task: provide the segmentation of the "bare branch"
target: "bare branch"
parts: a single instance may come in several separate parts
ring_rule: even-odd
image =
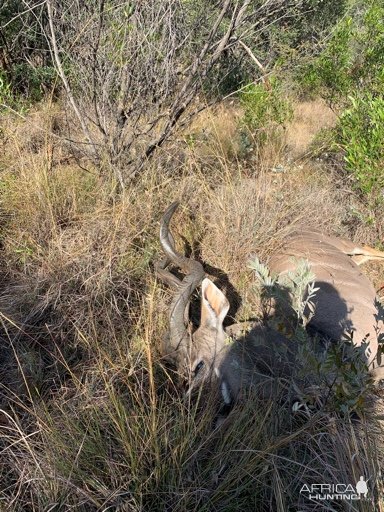
[[[83,131],[89,143],[93,149],[94,156],[97,157],[97,152],[96,147],[92,139],[89,131],[78,108],[65,74],[61,62],[57,45],[56,37],[54,29],[53,20],[51,0],[46,0],[48,18],[50,30],[52,50],[57,69],[66,91],[68,98],[75,113],[79,121]]]

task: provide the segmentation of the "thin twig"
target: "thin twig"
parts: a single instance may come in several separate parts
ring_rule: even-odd
[[[51,0],[46,0],[48,19],[51,37],[52,50],[58,73],[62,81],[70,102],[75,113],[80,123],[82,130],[93,150],[93,157],[97,159],[98,155],[94,141],[93,141],[88,129],[80,112],[75,101],[72,91],[62,66],[57,45],[56,37],[53,24],[53,18],[52,5]]]
[[[243,41],[239,40],[238,39],[238,43],[243,47],[246,52],[251,58],[259,68],[262,72],[264,75],[266,71],[266,69],[265,68],[257,58],[252,51]]]

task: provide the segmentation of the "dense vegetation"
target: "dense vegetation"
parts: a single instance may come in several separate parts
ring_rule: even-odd
[[[286,403],[265,403],[254,396],[235,405],[222,428],[214,429],[218,400],[204,389],[198,397],[187,401],[158,350],[165,333],[170,293],[156,281],[152,263],[159,257],[158,222],[165,207],[176,198],[184,205],[176,220],[176,235],[200,259],[237,307],[236,320],[261,315],[260,292],[255,276],[269,276],[263,265],[288,231],[304,224],[380,247],[383,239],[384,141],[384,1],[356,0],[191,1],[187,0],[152,2],[4,0],[0,8],[0,187],[2,284],[0,290],[1,339],[0,404],[0,510],[22,511],[261,510],[380,510],[383,506],[381,473],[382,457],[381,398],[362,374],[359,365],[341,358],[342,347],[310,358],[312,340],[303,328],[300,300],[294,336],[301,338],[309,370],[318,379],[307,396],[310,412],[294,415]],[[313,502],[299,492],[304,484],[341,482],[355,485],[361,474],[369,478],[369,500],[353,503]],[[377,288],[382,287],[383,270],[375,265],[367,269]],[[331,367],[337,376],[330,386],[322,380]],[[249,255],[257,253],[259,260],[249,269]],[[308,277],[297,275],[298,290]]]

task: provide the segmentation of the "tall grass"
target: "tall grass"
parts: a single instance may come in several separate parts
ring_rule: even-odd
[[[381,427],[377,413],[379,397],[359,422],[321,411],[310,417],[294,416],[284,399],[266,403],[251,395],[237,404],[220,427],[216,423],[219,404],[214,392],[203,388],[198,397],[188,399],[176,385],[177,380],[158,351],[167,326],[168,293],[157,282],[151,265],[159,253],[158,224],[163,209],[176,198],[184,205],[174,221],[177,240],[183,239],[194,255],[207,263],[207,269],[241,307],[231,315],[244,318],[258,312],[258,298],[250,286],[252,277],[247,267],[249,255],[255,251],[264,262],[288,231],[304,224],[353,237],[349,222],[354,195],[335,184],[334,178],[310,163],[285,164],[282,173],[271,165],[240,157],[241,147],[228,153],[223,131],[211,127],[212,136],[201,144],[188,144],[178,165],[171,169],[161,167],[167,156],[163,154],[118,198],[113,194],[114,183],[99,179],[95,168],[81,169],[61,144],[46,131],[40,139],[30,127],[13,122],[3,127],[8,137],[1,160],[2,257],[1,316],[2,324],[0,508],[4,510],[153,511],[341,510],[340,503],[310,501],[299,491],[304,483],[356,483],[361,474],[369,479],[369,500],[342,505],[347,510],[380,510]],[[284,158],[283,152],[274,155],[277,162]]]

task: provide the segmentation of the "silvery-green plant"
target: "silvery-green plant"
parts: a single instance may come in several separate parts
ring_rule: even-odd
[[[269,307],[269,302],[272,298],[276,304],[275,311],[277,318],[275,323],[279,325],[284,322],[289,323],[288,317],[280,318],[281,313],[287,311],[287,305],[296,316],[296,324],[290,337],[296,345],[297,355],[297,376],[308,391],[301,394],[302,402],[295,404],[294,410],[301,410],[309,413],[311,406],[325,406],[342,413],[348,413],[352,410],[357,411],[361,410],[365,403],[365,399],[370,387],[371,382],[364,359],[365,344],[355,348],[352,335],[343,340],[335,341],[325,338],[320,340],[318,334],[311,336],[307,332],[306,328],[316,312],[314,300],[319,289],[315,282],[315,277],[307,260],[303,259],[293,261],[295,269],[279,276],[271,273],[267,265],[261,263],[258,257],[253,257],[248,266],[254,270],[258,285],[261,290],[261,298]]]
[[[262,288],[262,299],[269,301],[272,299],[286,307],[288,306],[295,312],[297,323],[305,327],[309,322],[315,313],[315,305],[313,301],[319,288],[315,286],[315,277],[311,269],[308,261],[304,259],[295,260],[295,270],[279,276],[275,276],[271,274],[267,266],[261,262],[256,256],[249,262],[249,267],[254,271],[259,284]]]

